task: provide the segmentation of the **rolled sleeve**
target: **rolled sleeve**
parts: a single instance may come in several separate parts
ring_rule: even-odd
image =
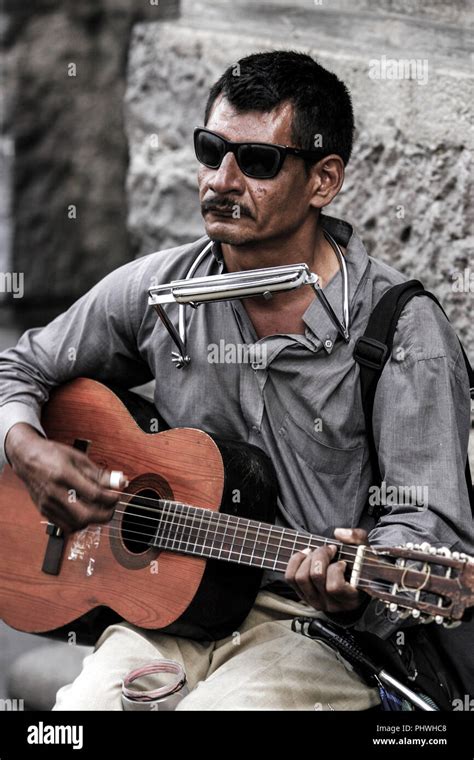
[[[18,423],[27,423],[37,430],[40,434],[46,437],[45,432],[40,421],[39,409],[36,410],[24,403],[18,402],[11,402],[4,405],[0,411],[0,440],[1,444],[0,455],[0,471],[9,460],[6,455],[5,446],[6,438],[11,428]]]
[[[48,399],[53,388],[75,378],[82,376],[128,388],[142,384],[152,379],[150,367],[140,354],[137,337],[144,305],[142,276],[143,262],[138,259],[109,274],[67,310],[43,328],[33,328],[23,334],[16,345],[0,354],[0,468],[6,463],[5,440],[8,432],[16,422],[27,422],[44,435],[40,420],[41,408]]]

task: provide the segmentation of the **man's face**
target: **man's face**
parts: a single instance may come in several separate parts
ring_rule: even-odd
[[[220,167],[214,170],[200,165],[198,176],[200,202],[206,230],[210,239],[235,246],[244,245],[288,237],[298,228],[312,211],[310,203],[313,185],[305,169],[303,160],[297,157],[287,156],[279,173],[273,179],[257,179],[248,177],[242,173],[233,154],[229,152],[225,155]],[[261,142],[292,146],[291,130],[292,118],[292,105],[286,102],[269,112],[239,112],[222,96],[216,100],[206,127],[231,141],[240,142]]]

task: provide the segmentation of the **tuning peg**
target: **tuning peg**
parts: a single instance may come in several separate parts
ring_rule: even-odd
[[[398,606],[396,603],[392,602],[388,604],[388,605],[390,612],[397,612],[398,610]]]
[[[433,549],[433,547],[427,542],[423,542],[420,546],[420,548],[423,552],[432,553]]]
[[[444,617],[440,615],[436,615],[434,619],[435,623],[439,625],[444,623]]]
[[[432,623],[434,619],[432,615],[426,614],[422,614],[421,618],[420,619],[420,623],[425,625],[426,624],[430,624]]]
[[[460,625],[462,621],[458,620],[451,620],[445,619],[443,622],[443,626],[446,628],[450,629],[458,627]]]
[[[451,552],[449,548],[445,547],[441,547],[437,549],[437,553],[446,557],[451,557]]]
[[[416,609],[412,609],[411,614],[411,615],[414,619],[418,619],[420,616],[420,610]]]

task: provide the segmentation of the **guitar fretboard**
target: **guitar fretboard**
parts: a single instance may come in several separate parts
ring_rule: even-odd
[[[304,532],[199,508],[175,502],[160,500],[158,523],[153,545],[158,548],[274,570],[284,572],[291,556],[297,551],[309,547],[313,549],[326,544],[341,545],[337,541]]]

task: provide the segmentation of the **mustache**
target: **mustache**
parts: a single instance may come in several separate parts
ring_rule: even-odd
[[[239,217],[246,216],[253,218],[251,211],[244,205],[234,200],[227,198],[221,198],[215,197],[201,203],[201,213],[204,214],[210,211],[226,211],[233,212],[237,206],[239,209]]]

